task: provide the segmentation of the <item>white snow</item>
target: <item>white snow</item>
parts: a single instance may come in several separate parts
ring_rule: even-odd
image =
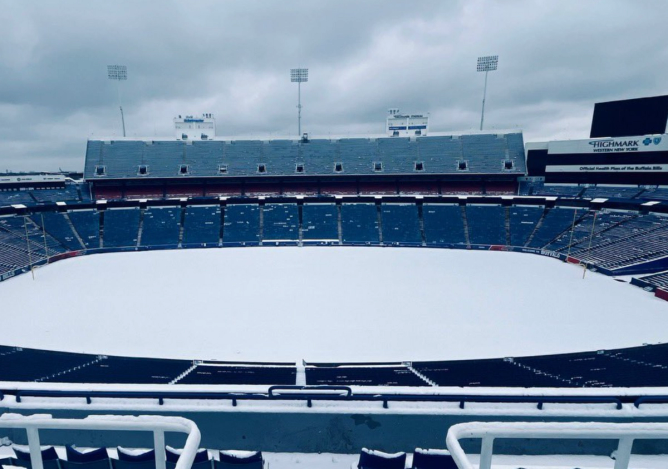
[[[201,359],[272,361],[399,361],[505,357],[616,348],[668,340],[668,304],[635,287],[592,272],[582,279],[582,268],[533,254],[431,249],[348,247],[273,247],[159,251],[92,255],[62,261],[36,271],[36,280],[25,274],[0,284],[2,311],[0,344],[36,348],[119,355]]]

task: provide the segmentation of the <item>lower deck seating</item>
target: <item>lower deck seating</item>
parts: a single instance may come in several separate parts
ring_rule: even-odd
[[[509,210],[510,242],[511,246],[516,246],[518,247],[525,246],[529,238],[534,231],[544,212],[544,207],[522,206],[511,206]]]
[[[467,243],[461,208],[457,205],[448,205],[424,204],[423,209],[423,217],[425,236],[427,245],[440,245],[467,244]]]
[[[209,205],[205,206],[188,206],[185,210],[182,242],[184,246],[200,246],[202,247],[218,245],[220,239],[221,227],[221,208],[217,205]]]
[[[181,210],[180,207],[151,207],[144,212],[140,245],[145,246],[175,246],[179,243],[179,238]]]
[[[186,375],[178,381],[178,384],[236,384],[240,385],[244,384],[249,385],[294,385],[296,381],[296,368],[287,366],[283,367],[261,366],[244,366],[222,365],[218,366],[204,365],[198,365],[194,370]]]
[[[381,208],[383,244],[422,245],[422,238],[418,213],[418,207],[414,204],[382,204]]]
[[[338,242],[339,237],[338,218],[338,209],[336,204],[328,203],[314,204],[304,204],[302,208],[302,237],[304,242]]]
[[[92,209],[86,209],[84,210],[72,210],[67,212],[67,216],[71,222],[74,228],[83,242],[85,248],[89,249],[100,248],[100,240],[99,236],[100,230],[100,220],[99,211]]]
[[[309,385],[344,385],[349,386],[353,385],[362,386],[427,386],[430,384],[419,377],[408,368],[404,366],[346,367],[306,367],[306,383]]]
[[[263,242],[269,242],[273,241],[280,242],[291,241],[295,242],[299,240],[299,213],[297,204],[266,204],[263,208]]]
[[[244,245],[260,244],[260,209],[259,205],[243,204],[238,205],[230,205],[225,208],[223,232],[223,244]]]
[[[481,205],[468,205],[466,208],[466,216],[468,228],[470,244],[497,245],[506,245],[506,228],[505,224],[506,220],[505,212],[505,208],[501,206]]]
[[[342,238],[344,243],[359,244],[379,244],[380,241],[378,216],[378,212],[375,204],[347,204],[343,203],[341,207],[341,222]]]
[[[104,211],[104,247],[136,247],[138,242],[140,216],[141,212],[139,208],[115,208]]]

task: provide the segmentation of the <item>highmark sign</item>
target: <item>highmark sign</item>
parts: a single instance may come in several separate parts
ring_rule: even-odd
[[[598,139],[550,142],[548,145],[548,154],[581,154],[606,153],[668,151],[668,137],[664,135],[658,136],[649,136],[629,137]]]

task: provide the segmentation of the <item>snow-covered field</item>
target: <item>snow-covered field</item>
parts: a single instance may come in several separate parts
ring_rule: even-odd
[[[582,280],[582,268],[532,254],[429,249],[349,247],[284,247],[157,251],[94,255],[62,261],[36,271],[35,282],[28,273],[0,284],[1,323],[0,344],[90,353],[179,358],[272,361],[378,361],[455,359],[516,356],[616,348],[668,341],[668,304],[635,287],[591,272]]]

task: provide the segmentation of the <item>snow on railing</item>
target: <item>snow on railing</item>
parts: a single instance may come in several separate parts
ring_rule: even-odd
[[[153,433],[156,462],[156,469],[166,469],[165,432],[178,432],[187,434],[187,439],[182,452],[176,464],[175,469],[190,469],[192,465],[201,440],[201,434],[195,423],[190,420],[179,417],[147,416],[121,416],[109,415],[89,416],[83,419],[55,419],[49,414],[37,414],[29,416],[8,413],[0,415],[0,428],[21,428],[26,429],[32,469],[43,469],[43,464],[39,434],[40,429],[58,430],[149,431]]]
[[[479,469],[491,469],[494,439],[503,438],[544,439],[597,439],[618,440],[614,469],[628,469],[633,443],[635,439],[668,439],[668,423],[600,423],[590,422],[586,423],[576,422],[565,423],[523,422],[487,422],[472,422],[454,425],[449,428],[446,439],[446,445],[459,469],[475,469],[460,444],[459,440],[466,438],[482,439]]]

